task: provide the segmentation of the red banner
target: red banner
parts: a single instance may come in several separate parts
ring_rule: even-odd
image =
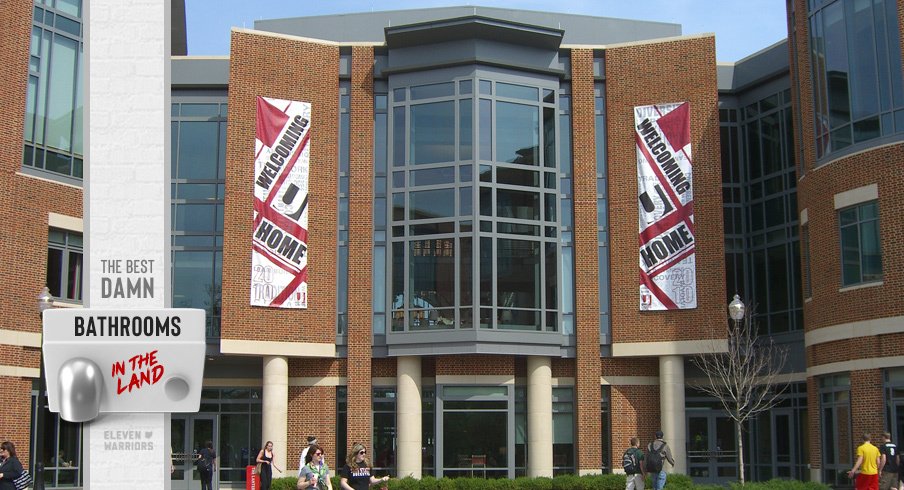
[[[694,225],[689,102],[635,107],[635,132],[637,153],[639,222],[640,310],[667,310],[696,308],[695,237]]]
[[[257,97],[257,131],[255,143],[254,218],[252,244],[251,305],[285,308],[307,308],[307,285],[308,183],[311,103]]]

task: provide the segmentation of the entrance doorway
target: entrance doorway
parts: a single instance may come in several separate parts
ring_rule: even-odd
[[[207,441],[212,441],[215,449],[218,448],[216,420],[216,416],[191,414],[187,415],[173,414],[171,418],[171,443],[173,447],[173,462],[175,469],[171,476],[171,490],[199,490],[201,485],[199,473],[194,463],[200,451],[205,445]],[[214,488],[218,488],[218,471],[214,471],[212,484]]]
[[[687,421],[688,449],[687,455],[688,463],[688,473],[696,483],[706,483],[723,484],[737,480],[737,463],[738,459],[737,442],[734,422],[722,411],[708,411],[704,413],[696,413],[688,411]]]

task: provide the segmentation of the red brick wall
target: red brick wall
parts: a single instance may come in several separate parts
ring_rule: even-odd
[[[377,358],[373,359],[371,368],[373,377],[397,377],[397,358],[393,357],[391,358]]]
[[[822,456],[821,451],[822,447],[820,442],[821,412],[819,407],[818,384],[816,377],[807,377],[807,392],[808,404],[807,419],[809,439],[807,442],[809,462],[810,466],[817,469],[821,468],[821,460]]]
[[[349,215],[348,320],[348,441],[370,441],[372,430],[372,385],[371,381],[372,331],[371,327],[372,319],[373,175],[373,48],[369,46],[355,46],[352,53],[350,112],[351,116]]]
[[[904,156],[904,143],[863,152],[831,162],[810,173],[799,183],[798,192],[800,209],[807,209],[810,240],[810,268],[812,280],[812,300],[804,304],[806,331],[828,326],[877,318],[904,315],[904,305],[894,299],[904,294],[904,239],[904,220],[900,216],[895,197],[904,183],[904,176],[899,169]],[[839,292],[841,285],[841,256],[838,216],[834,206],[834,194],[872,184],[878,185],[878,195],[883,285]]]
[[[476,375],[505,375],[514,376],[515,372],[515,358],[511,356],[475,355],[457,355],[453,356],[439,356],[435,357],[435,376]]]
[[[899,163],[904,157],[904,145],[899,144],[872,149],[817,165],[814,137],[814,96],[806,0],[789,0],[795,7],[796,44],[789,45],[790,54],[797,57],[797,66],[791,69],[792,81],[800,86],[798,105],[800,115],[795,119],[800,131],[795,131],[796,157],[802,155],[800,179],[798,183],[798,208],[807,210],[810,241],[809,262],[813,297],[803,305],[806,332],[835,325],[903,315],[904,307],[893,300],[904,292],[904,248],[899,237],[904,233],[904,220],[899,218],[894,201],[898,189],[904,182]],[[883,282],[878,286],[840,292],[841,284],[840,244],[838,216],[834,206],[834,194],[876,183],[878,190]],[[858,446],[862,432],[878,433],[886,429],[882,370],[851,371],[851,443]],[[808,367],[846,361],[904,354],[901,344],[904,334],[851,338],[809,346],[806,350]],[[810,464],[815,468],[821,467],[820,418],[817,378],[808,378]],[[898,26],[904,25],[904,3],[898,2]],[[842,447],[846,454],[851,454],[854,448]],[[802,275],[808,264],[801,263]]]
[[[857,337],[812,345],[806,348],[808,365],[817,366],[830,363],[881,357],[904,356],[904,332],[884,335],[863,337]]]
[[[895,430],[885,424],[885,403],[883,389],[883,369],[871,369],[870,370],[854,371],[850,372],[851,390],[851,421],[852,439],[855,447],[862,443],[862,434],[871,433],[873,444],[878,446],[881,442],[881,433],[888,430],[894,434]],[[855,462],[851,460],[851,465]]]
[[[222,339],[334,343],[336,318],[336,271],[338,160],[338,46],[267,35],[232,32],[229,83],[229,123],[226,154],[226,198],[224,216],[223,283],[228,285],[222,294]],[[312,117],[309,189],[309,306],[307,310],[254,307],[249,306],[252,226],[254,140],[256,127],[256,96],[264,96],[312,103]]]
[[[576,49],[571,51],[572,79],[572,109],[574,237],[576,330],[576,351],[575,408],[576,426],[580,428],[576,434],[578,471],[591,471],[599,468],[601,454],[599,445],[601,439],[600,408],[601,392],[599,378],[600,367],[599,328],[599,282],[596,183],[596,157],[594,107],[593,51],[589,49]]]
[[[312,435],[317,437],[319,445],[324,448],[326,460],[329,464],[337,460],[336,433],[337,420],[336,415],[336,386],[290,386],[288,396],[288,432],[287,463],[289,468],[295,468],[298,464],[298,459],[301,452],[307,445],[307,437]],[[345,454],[345,449],[340,449],[338,455],[342,456],[338,459],[344,462]],[[285,476],[295,476],[287,472]]]
[[[659,387],[648,385],[612,385],[611,390],[611,419],[612,431],[611,435],[612,447],[610,451],[611,459],[610,468],[621,468],[621,458],[623,451],[629,447],[631,437],[639,437],[642,447],[654,439],[655,430],[659,430],[660,410]]]
[[[724,258],[718,104],[714,37],[700,37],[666,42],[642,44],[613,48],[606,51],[606,96],[608,135],[610,243],[612,326],[613,342],[667,341],[707,339],[722,336],[727,298],[724,279]],[[639,312],[638,279],[636,161],[633,110],[634,106],[690,101],[696,250],[697,309],[669,312]]]
[[[639,437],[643,446],[652,439],[653,434],[660,428],[660,403],[658,386],[644,385],[611,385],[611,392],[611,447],[609,453],[612,460],[608,462],[610,468],[621,468],[621,455],[630,444],[630,437]],[[601,376],[658,376],[658,358],[603,358],[601,362]]]
[[[30,442],[29,435],[31,431],[31,421],[30,410],[32,405],[31,398],[32,378],[10,377],[0,377],[0,403],[4,408],[5,416],[2,424],[3,434],[3,440],[8,440],[15,445],[18,458],[27,469],[30,462]]]
[[[82,217],[82,190],[77,187],[26,176],[19,173],[22,167],[28,65],[34,3],[30,0],[4,0],[0,12],[0,65],[4,66],[0,73],[0,103],[5,115],[0,121],[0,252],[0,284],[6,285],[0,307],[0,329],[34,332],[41,332],[41,324],[35,298],[46,283],[48,216],[50,212],[76,217]],[[23,464],[28,464],[30,448],[31,400],[32,379],[0,376],[0,402],[5,407],[4,436],[14,442]],[[39,369],[40,349],[0,344],[0,365]]]
[[[552,377],[557,378],[565,377],[572,378],[576,377],[576,363],[574,359],[556,358],[551,358],[551,369]]]

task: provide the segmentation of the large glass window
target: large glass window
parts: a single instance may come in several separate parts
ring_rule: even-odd
[[[599,302],[600,344],[611,344],[611,335],[609,293],[610,288],[609,277],[608,193],[607,145],[606,134],[605,83],[597,82],[594,89],[594,107],[596,166],[597,227],[598,237]],[[604,65],[604,60],[596,58],[600,62],[600,66]]]
[[[389,194],[386,213],[391,224],[391,298],[391,331],[466,328],[506,328],[540,331],[559,331],[558,273],[559,247],[559,177],[555,170],[557,155],[556,89],[485,79],[478,76],[445,83],[393,88],[390,115],[392,176],[388,178]],[[479,291],[479,306],[475,304],[474,292]],[[475,146],[479,163],[473,160]]]
[[[881,250],[880,243],[878,213],[878,205],[877,201],[873,201],[840,210],[838,215],[839,219],[841,243],[842,277],[842,286],[848,286],[863,283],[878,281],[882,280]]]
[[[199,415],[217,414],[219,433],[214,437],[217,453],[217,466],[220,483],[235,482],[244,485],[246,474],[245,469],[247,465],[252,464],[261,447],[260,435],[262,430],[262,394],[259,388],[206,388],[202,390]],[[189,450],[198,450],[192,445],[203,443],[203,440],[192,440],[192,433],[187,441]],[[178,444],[174,430],[172,442]],[[179,419],[174,414],[173,425]]]
[[[797,178],[793,147],[793,135],[790,90],[783,90],[749,102],[738,109],[720,108],[720,129],[722,136],[722,185],[725,234],[726,283],[730,294],[747,294],[757,306],[757,320],[761,329],[771,334],[803,329],[799,233],[796,188]]]
[[[601,454],[602,460],[601,467],[604,474],[611,472],[612,462],[611,458],[612,456],[611,446],[612,442],[611,434],[612,430],[611,411],[611,386],[601,386]]]
[[[339,162],[338,217],[337,228],[338,240],[336,272],[337,302],[337,334],[342,335],[347,333],[348,299],[348,282],[349,250],[348,246],[349,222],[349,186],[350,164],[350,93],[351,81],[342,79],[339,84],[340,115],[339,148]],[[351,54],[342,52],[340,56],[350,65]]]
[[[26,104],[23,164],[25,168],[36,169],[79,179],[83,177],[83,122],[82,70],[83,46],[80,0],[60,0],[53,6],[52,2],[35,2],[29,64],[29,75]]]
[[[893,134],[904,132],[904,88],[899,41],[897,2],[890,0],[837,0],[821,2],[819,7],[810,6],[810,53],[814,93],[814,122],[817,158],[858,143]]]
[[[565,474],[573,474],[575,469],[575,447],[574,390],[571,386],[561,388],[553,388],[552,424],[553,428],[553,467],[554,475]]]
[[[32,399],[32,407],[35,412],[32,418],[32,434],[38,434],[37,425],[39,418],[35,410],[43,410],[43,441],[41,445],[41,454],[34,456],[39,441],[33,441],[31,462],[33,467],[34,462],[40,461],[44,466],[44,487],[82,487],[82,424],[71,423],[61,419],[58,413],[50,412],[48,406],[38,407],[37,401],[41,399],[34,391]],[[21,453],[18,458],[24,459]]]
[[[48,236],[47,283],[48,290],[55,298],[80,302],[82,298],[83,246],[83,234],[50,228]]]
[[[458,476],[503,477],[509,475],[508,462],[509,446],[509,388],[505,386],[446,386],[442,388],[443,406],[442,418],[443,438],[443,476],[453,477]]]
[[[373,415],[373,450],[372,463],[373,469],[379,472],[386,472],[395,475],[396,421],[396,393],[395,388],[384,388],[374,387],[372,391]]]
[[[819,400],[821,431],[822,441],[823,477],[822,481],[832,486],[843,486],[851,484],[846,472],[853,463],[853,449],[855,444],[851,429],[850,376],[846,373],[826,376],[819,379]]]
[[[171,175],[172,303],[174,307],[205,309],[206,313],[208,338],[219,338],[222,272],[223,214],[225,194],[226,97],[204,97],[189,95],[174,96],[171,120]]]

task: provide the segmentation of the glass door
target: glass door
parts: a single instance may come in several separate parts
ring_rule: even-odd
[[[201,449],[205,446],[207,441],[212,441],[215,450],[218,446],[216,436],[216,415],[181,415],[173,414],[171,418],[171,442],[173,449],[173,463],[175,470],[171,475],[172,490],[199,490],[201,485],[199,473],[194,463]],[[215,489],[218,484],[218,472],[214,472],[212,484]]]
[[[773,409],[771,413],[773,431],[773,458],[774,470],[773,475],[778,478],[798,478],[795,474],[794,453],[795,455],[795,431],[793,412],[789,409]]]
[[[738,459],[737,442],[734,422],[721,411],[709,411],[701,414],[689,412],[687,419],[688,449],[687,455],[688,461],[688,474],[698,483],[711,483],[722,484],[737,480],[737,463]]]

